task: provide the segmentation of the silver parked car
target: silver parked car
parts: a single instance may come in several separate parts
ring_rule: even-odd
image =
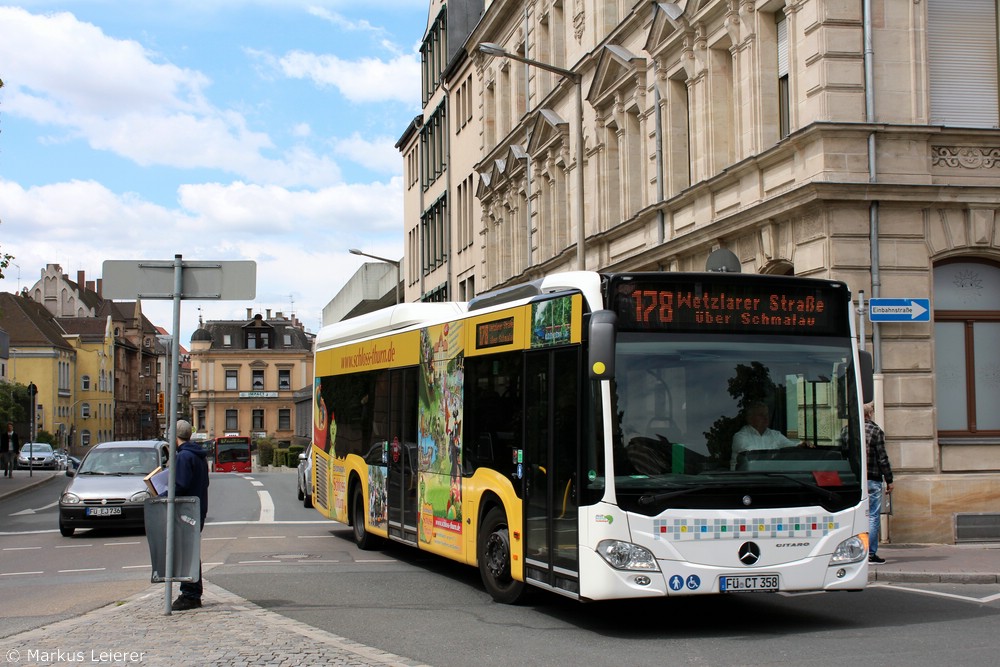
[[[68,468],[66,475],[73,478],[59,499],[59,528],[62,536],[72,536],[76,528],[114,527],[144,528],[144,502],[150,496],[143,477],[166,462],[169,450],[166,441],[118,441],[98,444],[86,454],[77,469]]]
[[[17,457],[17,466],[21,469],[29,469],[27,468],[56,470],[58,465],[51,445],[43,443],[26,442],[22,447]]]

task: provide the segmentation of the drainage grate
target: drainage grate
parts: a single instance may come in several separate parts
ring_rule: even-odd
[[[955,518],[955,543],[972,542],[1000,542],[1000,513],[956,513]]]

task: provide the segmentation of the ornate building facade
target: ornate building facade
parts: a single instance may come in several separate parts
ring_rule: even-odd
[[[624,0],[502,0],[431,2],[424,44],[424,109],[399,140],[405,176],[406,299],[458,299],[565,269],[701,271],[711,250],[732,249],[747,273],[779,273],[841,280],[866,297],[929,298],[931,322],[864,323],[865,347],[873,352],[879,381],[877,407],[896,474],[889,538],[902,542],[947,542],[998,538],[1000,495],[1000,315],[1000,142],[997,76],[997,0],[858,0],[687,0],[673,3]],[[497,45],[515,58],[485,53],[483,43]],[[552,65],[557,71],[523,63],[523,59]],[[576,106],[577,85],[584,100],[582,112]]]

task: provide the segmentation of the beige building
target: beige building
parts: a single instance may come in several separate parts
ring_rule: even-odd
[[[301,389],[306,388],[310,396],[313,379],[312,335],[293,315],[291,320],[279,312],[272,319],[270,309],[263,315],[248,309],[246,321],[211,321],[202,323],[192,336],[190,355],[191,380],[190,403],[197,439],[208,439],[229,434],[246,435],[255,438],[269,437],[286,446],[296,441],[296,406]]]
[[[886,429],[890,457],[897,473],[887,531],[894,542],[947,542],[1000,538],[1000,238],[1000,142],[997,77],[997,0],[688,0],[674,3],[633,0],[432,0],[424,43],[423,110],[399,140],[405,175],[405,299],[457,299],[565,269],[701,271],[711,250],[726,247],[738,256],[744,272],[789,274],[841,280],[866,297],[930,299],[931,322],[864,323],[866,348],[873,352],[880,379],[877,416]],[[557,72],[479,50],[482,43],[495,43],[511,54],[557,67]],[[576,106],[577,90],[584,98],[581,120]]]

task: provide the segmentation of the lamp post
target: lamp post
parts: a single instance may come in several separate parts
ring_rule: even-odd
[[[583,112],[582,75],[577,72],[524,57],[507,51],[499,45],[491,42],[483,42],[477,47],[480,52],[498,57],[504,57],[557,74],[573,82],[575,86],[575,113],[576,117],[575,140],[575,153],[577,165],[574,175],[575,194],[574,198],[577,229],[577,262],[579,270],[586,270],[584,211],[584,198],[583,163],[584,155],[583,132],[584,116]]]
[[[395,298],[395,301],[397,305],[401,302],[400,292],[401,272],[401,261],[393,260],[369,254],[353,248],[349,249],[349,253],[374,259],[384,263],[390,264],[396,266]]]

